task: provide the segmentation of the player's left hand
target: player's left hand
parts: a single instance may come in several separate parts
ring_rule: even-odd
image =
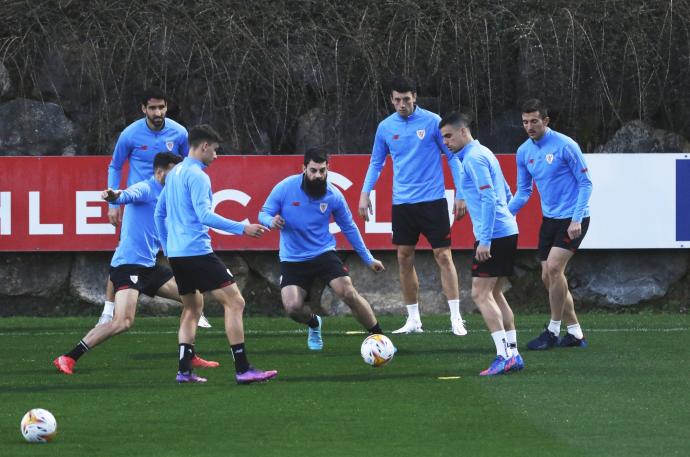
[[[571,221],[571,222],[568,228],[567,232],[570,239],[573,240],[581,236],[582,231],[581,224],[582,223],[578,222]]]
[[[248,236],[256,238],[260,238],[266,232],[271,230],[260,224],[249,224],[244,227],[244,234]]]
[[[374,259],[374,260],[369,266],[370,269],[375,272],[380,272],[385,270],[385,268],[382,262],[376,259]]]
[[[491,257],[490,250],[490,246],[480,245],[477,248],[475,257],[479,262],[483,262],[489,260]]]
[[[103,191],[102,190],[101,197],[102,199],[108,202],[113,202],[121,195],[122,191],[120,190],[114,190],[110,188],[107,189]]]
[[[464,217],[466,213],[466,203],[464,199],[456,199],[454,202],[453,215],[454,213],[454,220],[457,221]]]

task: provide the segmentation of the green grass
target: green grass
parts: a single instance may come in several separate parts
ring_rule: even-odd
[[[50,361],[73,347],[93,323],[94,318],[0,318],[0,350],[3,372],[0,381],[0,456],[284,456],[343,456],[366,455],[395,456],[615,456],[686,455],[690,436],[690,350],[690,318],[685,315],[654,314],[622,315],[591,314],[581,316],[591,344],[587,349],[561,349],[536,353],[522,351],[528,368],[520,373],[489,379],[476,376],[493,359],[493,344],[478,315],[469,316],[470,335],[460,338],[450,335],[446,316],[425,318],[426,334],[394,337],[399,352],[389,365],[375,370],[363,364],[358,354],[363,335],[345,335],[345,330],[359,330],[352,318],[330,318],[325,321],[325,350],[318,354],[306,350],[306,334],[286,318],[246,318],[248,356],[258,367],[279,369],[279,377],[264,385],[236,386],[220,318],[211,320],[215,328],[198,330],[197,349],[202,356],[221,361],[221,368],[202,371],[210,379],[207,385],[177,385],[174,380],[177,365],[176,320],[171,318],[140,318],[133,330],[98,347],[80,359],[73,377],[57,374]],[[26,445],[18,431],[21,416],[33,406],[52,410],[60,425],[57,440],[49,445]],[[546,315],[519,316],[518,325],[520,346],[540,331]],[[386,317],[381,320],[387,330],[401,323],[400,318]],[[461,376],[453,380],[438,380],[443,376]]]

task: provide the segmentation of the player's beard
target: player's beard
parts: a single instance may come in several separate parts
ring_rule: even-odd
[[[312,180],[308,179],[305,174],[303,177],[303,184],[302,186],[304,190],[310,197],[318,199],[323,197],[326,193],[327,187],[327,183],[326,179],[321,180],[317,179]]]

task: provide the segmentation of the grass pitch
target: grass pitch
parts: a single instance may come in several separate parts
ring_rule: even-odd
[[[99,346],[80,359],[73,376],[58,374],[51,363],[54,357],[72,348],[93,324],[96,318],[0,318],[0,358],[4,372],[0,380],[0,456],[167,456],[471,456],[617,456],[686,455],[690,437],[690,350],[690,318],[685,315],[613,315],[591,314],[581,316],[590,347],[535,352],[521,351],[527,366],[524,372],[488,379],[477,376],[493,359],[493,344],[478,314],[468,317],[469,336],[459,338],[450,334],[447,316],[425,317],[425,334],[391,337],[400,351],[389,365],[375,370],[362,362],[358,352],[364,334],[350,335],[345,332],[360,329],[352,318],[327,318],[324,323],[325,349],[319,354],[306,349],[306,332],[286,318],[246,318],[247,346],[251,362],[261,368],[279,369],[279,377],[267,384],[236,386],[221,319],[211,319],[213,329],[198,329],[197,351],[206,358],[221,361],[221,368],[197,371],[210,379],[206,385],[177,385],[174,379],[177,367],[176,318],[139,318],[131,331]],[[34,406],[51,410],[59,421],[57,441],[47,445],[25,444],[18,429],[21,416]],[[546,315],[517,316],[519,347],[540,332]],[[390,331],[402,323],[400,316],[382,318],[384,328]]]

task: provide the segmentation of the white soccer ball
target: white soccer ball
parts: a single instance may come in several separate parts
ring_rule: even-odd
[[[395,347],[389,338],[381,334],[374,334],[367,337],[363,342],[361,346],[361,355],[365,363],[375,367],[383,366],[392,360],[396,350]]]
[[[29,443],[46,443],[52,441],[57,432],[57,425],[55,417],[48,411],[44,409],[36,408],[27,412],[22,419],[20,428],[23,436]]]

